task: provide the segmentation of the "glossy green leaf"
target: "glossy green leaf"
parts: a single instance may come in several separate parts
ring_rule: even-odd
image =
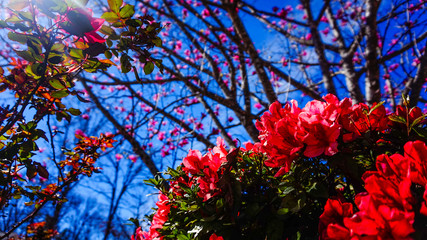
[[[60,54],[64,52],[64,50],[65,46],[62,44],[56,43],[58,44],[54,44],[51,48],[51,52],[54,52]]]
[[[112,12],[118,13],[122,4],[123,4],[123,0],[108,0],[108,4]]]
[[[132,59],[126,54],[124,54],[120,57],[121,69],[123,73],[127,73],[131,70],[132,66],[130,62]]]
[[[44,74],[43,69],[43,68],[42,64],[38,63],[34,63],[36,64],[32,64],[31,67],[32,72],[38,76],[42,76]]]
[[[27,61],[31,62],[35,62],[36,60],[32,55],[30,52],[31,51],[19,51],[15,50],[16,54]]]
[[[55,98],[59,98],[57,99],[62,98],[67,96],[70,94],[66,91],[68,90],[57,90],[59,91],[55,91],[51,93],[51,97]]]
[[[118,21],[119,19],[119,15],[118,17],[117,13],[113,12],[106,12],[101,15],[101,18],[106,20],[107,22],[114,23]]]
[[[395,114],[391,114],[393,115],[389,115],[388,117],[391,121],[405,124],[407,123],[405,118],[402,117]]]
[[[67,87],[63,84],[61,82],[59,79],[51,79],[50,78],[49,83],[52,87],[56,89],[61,90]]]
[[[151,62],[147,62],[144,66],[144,72],[147,76],[147,74],[151,74],[153,72],[154,68],[154,64]]]
[[[122,9],[121,7],[119,14],[122,19],[124,19],[131,18],[134,14],[135,13],[134,6],[129,4],[126,4]]]
[[[162,42],[161,38],[157,37],[151,41],[158,47],[161,47],[162,46]]]
[[[101,29],[99,31],[104,34],[107,35],[111,35],[115,34],[115,32],[111,27],[104,25],[102,25]]]
[[[71,114],[75,116],[79,116],[81,113],[82,112],[78,109],[73,108],[69,108],[67,111]]]
[[[18,43],[26,44],[28,39],[28,36],[24,34],[15,33],[13,32],[9,32],[8,34],[8,38],[13,41],[20,42]]]
[[[111,51],[105,51],[105,53],[104,54],[107,59],[111,59],[112,58],[112,54]]]
[[[84,58],[83,51],[83,50],[75,48],[72,48],[70,51],[70,56],[75,58],[82,59]]]
[[[61,63],[64,59],[63,57],[59,56],[55,56],[48,59],[48,61],[52,64],[57,64]]]

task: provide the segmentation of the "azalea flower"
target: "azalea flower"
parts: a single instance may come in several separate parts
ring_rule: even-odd
[[[96,31],[100,30],[105,20],[98,18],[92,18],[93,13],[91,9],[73,8],[75,9],[69,9],[64,18],[62,18],[59,24],[65,31],[71,34],[83,39],[87,43],[102,43],[107,41],[101,37]]]

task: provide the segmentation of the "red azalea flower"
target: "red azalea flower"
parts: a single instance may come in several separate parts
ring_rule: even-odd
[[[424,142],[420,141],[415,141],[413,142],[409,142],[405,144],[404,149],[404,155],[409,159],[410,165],[410,177],[413,182],[422,186],[427,185],[427,163],[426,159],[427,153],[427,148]]]
[[[386,115],[386,111],[384,106],[382,105],[378,107],[369,114],[370,109],[366,104],[360,103],[349,107],[350,111],[347,111],[340,116],[340,122],[345,130],[349,131],[351,133],[344,134],[343,138],[344,142],[348,142],[352,141],[358,137],[365,133],[369,130],[374,131],[378,131],[380,132],[386,130],[389,126],[389,120]],[[374,103],[373,109],[376,105]]]
[[[91,9],[86,10],[81,8],[76,8],[74,9],[69,9],[64,18],[61,19],[60,26],[67,32],[73,35],[83,38],[85,42],[90,43],[102,43],[107,41],[101,37],[96,31],[100,30],[105,20],[104,19],[94,18],[92,16],[93,14]]]
[[[360,211],[355,214],[350,218],[345,218],[344,223],[347,228],[351,229],[352,235],[354,235],[356,239],[363,239],[371,237],[377,239],[412,239],[410,235],[414,232],[413,225],[415,213],[402,210],[396,207],[391,207],[387,205],[382,205],[373,199],[370,195],[365,193],[366,194],[359,194],[356,198],[356,203]]]
[[[223,237],[222,236],[218,236],[214,233],[210,236],[209,240],[223,240]]]
[[[206,168],[203,170],[204,176],[198,178],[197,182],[199,185],[200,191],[198,192],[198,196],[204,199],[203,200],[203,201],[207,201],[208,200],[214,196],[219,194],[222,190],[217,188],[217,183],[219,179],[217,172],[209,168]]]
[[[288,171],[293,160],[299,151],[303,146],[301,139],[304,134],[299,128],[297,124],[298,115],[301,111],[294,100],[291,104],[286,104],[284,108],[282,108],[280,103],[276,102],[271,105],[269,109],[270,111],[263,114],[260,121],[256,122],[257,129],[260,130],[259,138],[261,142],[260,144],[262,151],[266,153],[269,158],[265,163],[268,167],[284,167]]]
[[[344,134],[343,138],[344,142],[348,142],[352,141],[364,133],[369,130],[369,120],[367,114],[370,108],[365,104],[362,103],[351,106],[350,111],[346,114],[342,114],[340,117],[340,121],[344,129],[350,132],[349,134]]]
[[[341,125],[338,116],[349,113],[349,108],[351,105],[351,101],[348,97],[340,102],[337,97],[331,94],[329,94],[324,97],[325,102],[323,102],[316,100],[310,102],[304,107],[299,115],[299,126],[305,130],[306,134],[303,139],[303,141],[307,146],[304,155],[308,157],[316,157],[322,154],[332,156],[338,152],[338,145],[337,140],[341,131]]]
[[[187,173],[194,174],[192,175],[200,173],[203,169],[205,165],[205,162],[206,158],[203,158],[199,150],[190,150],[187,156],[183,159],[183,163],[184,167],[183,170]]]
[[[349,239],[350,235],[350,231],[344,226],[343,219],[346,217],[351,217],[353,214],[353,207],[351,203],[344,203],[339,199],[328,199],[323,212],[319,219],[319,229],[320,239]]]
[[[376,108],[368,115],[370,126],[370,130],[372,130],[380,132],[386,130],[389,126],[390,120],[388,119],[386,110],[384,106],[385,105],[382,105],[378,107],[375,106],[378,104],[374,103],[374,106],[373,104],[372,108]]]

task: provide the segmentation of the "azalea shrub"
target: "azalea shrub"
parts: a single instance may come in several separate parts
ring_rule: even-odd
[[[166,170],[166,179],[158,177],[146,181],[159,190],[159,199],[154,213],[146,218],[150,228],[137,227],[133,240],[154,239],[363,239],[370,237],[377,239],[423,239],[427,225],[427,166],[425,161],[427,136],[425,116],[419,107],[409,108],[407,102],[402,106],[398,106],[394,112],[389,112],[381,102],[370,107],[362,103],[354,104],[347,98],[340,101],[335,95],[327,94],[322,101],[314,100],[301,109],[294,100],[283,105],[278,102],[272,104],[256,123],[259,133],[259,143],[247,143],[237,148],[228,149],[219,137],[216,146],[204,153],[191,149],[179,167]]]

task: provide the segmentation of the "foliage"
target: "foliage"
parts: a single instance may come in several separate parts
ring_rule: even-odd
[[[191,150],[180,166],[165,172],[170,178],[163,180],[154,178],[146,181],[160,190],[156,212],[149,217],[151,224],[148,233],[138,230],[134,238],[139,240],[150,239],[316,239],[361,239],[368,236],[378,236],[384,239],[404,239],[425,237],[425,164],[423,160],[427,150],[425,131],[426,118],[419,107],[399,106],[396,112],[387,114],[382,103],[369,107],[363,103],[353,104],[349,98],[339,101],[334,95],[328,94],[321,101],[313,100],[301,109],[293,102],[282,105],[276,101],[257,123],[260,132],[259,143],[246,143],[244,147],[226,150],[223,141],[219,138],[216,146],[203,156],[198,150]],[[163,181],[168,183],[168,189]]]
[[[6,70],[0,67],[0,91],[15,97],[13,106],[1,107],[0,146],[1,169],[0,178],[0,209],[7,207],[11,199],[27,198],[26,206],[33,208],[32,212],[26,217],[18,222],[0,238],[4,239],[18,227],[30,219],[48,202],[59,204],[67,200],[61,194],[63,188],[78,180],[84,175],[89,176],[101,170],[95,164],[100,155],[100,151],[105,152],[107,148],[113,148],[114,135],[101,133],[99,137],[88,136],[83,132],[76,132],[75,136],[76,140],[75,147],[71,149],[61,149],[65,158],[60,160],[55,157],[55,136],[62,133],[60,129],[53,129],[51,116],[56,116],[56,121],[70,121],[72,116],[80,116],[81,110],[66,106],[64,98],[73,98],[82,102],[87,102],[82,92],[76,89],[77,79],[82,72],[92,73],[104,70],[116,64],[109,60],[112,56],[121,57],[121,68],[124,73],[130,71],[132,59],[126,54],[130,51],[136,51],[147,64],[147,74],[154,70],[153,62],[161,68],[161,62],[153,58],[147,50],[154,47],[160,40],[157,36],[161,28],[159,24],[152,23],[149,16],[135,17],[134,6],[127,4],[123,6],[120,0],[109,1],[111,11],[104,14],[105,20],[93,17],[92,9],[84,8],[88,1],[61,0],[9,1],[9,16],[0,22],[0,29],[6,30],[8,39],[21,45],[19,50],[14,50],[16,57],[11,57]],[[27,229],[28,237],[36,239],[49,239],[57,233],[55,229],[46,229],[47,223],[32,223]],[[50,141],[53,157],[50,162],[42,163],[36,160],[39,139]],[[42,130],[47,123],[48,132]]]

